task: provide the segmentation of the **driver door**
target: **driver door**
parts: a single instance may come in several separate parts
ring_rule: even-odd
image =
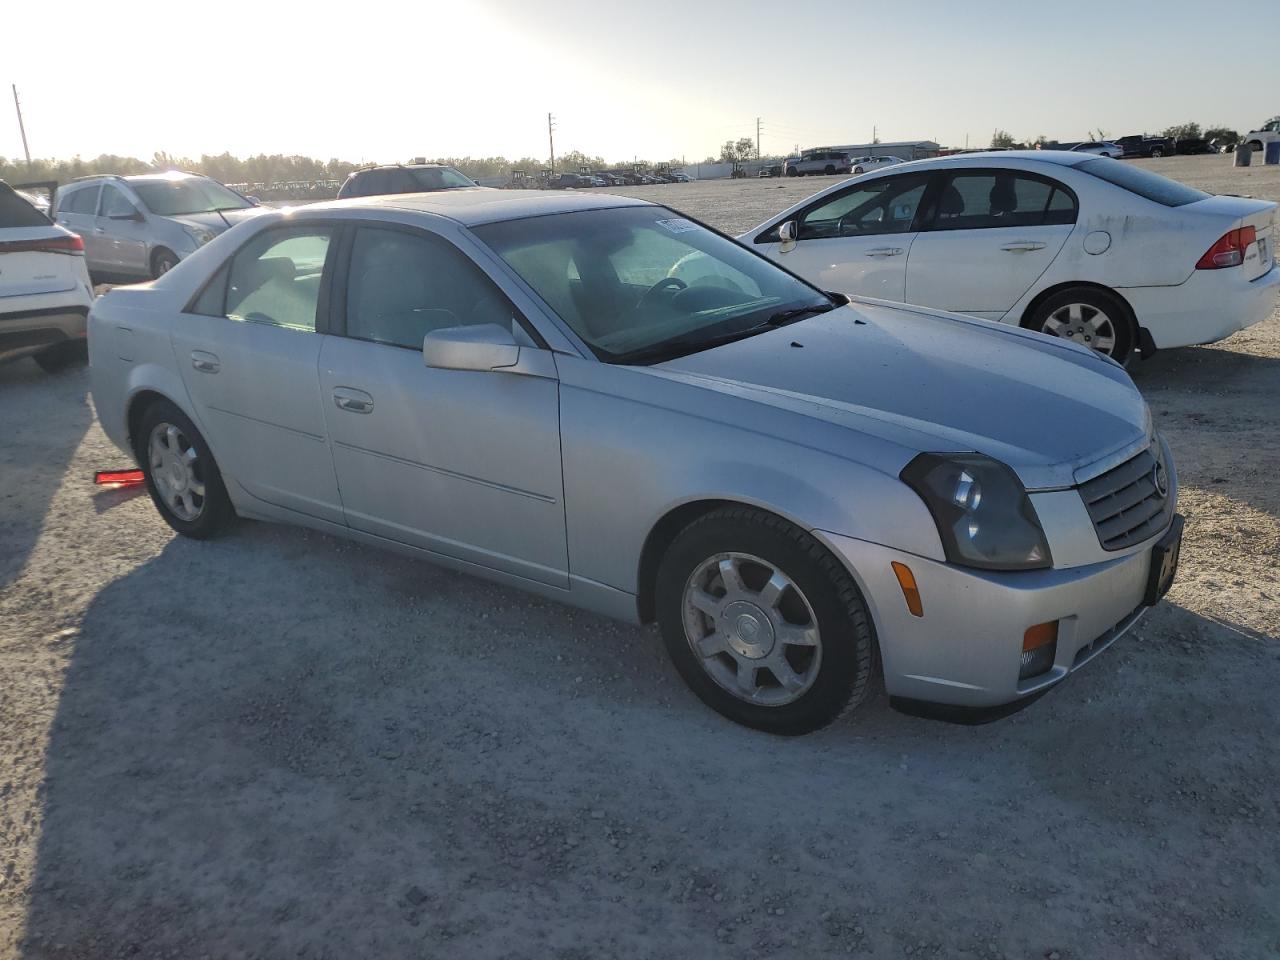
[[[795,217],[798,239],[790,243],[781,243],[776,226],[757,240],[759,251],[824,290],[902,301],[905,297],[907,258],[917,234],[919,213],[931,177],[926,173],[863,180],[823,197]]]

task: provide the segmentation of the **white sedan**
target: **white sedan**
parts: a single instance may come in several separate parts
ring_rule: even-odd
[[[1232,196],[1213,196],[1129,164],[1102,157],[1064,151],[1019,151],[955,156],[914,162],[839,183],[789,208],[738,238],[823,289],[942,309],[1018,325],[1082,343],[1122,363],[1136,352],[1148,357],[1155,349],[1214,342],[1271,315],[1280,287],[1280,269],[1274,261],[1276,203]]]
[[[903,159],[892,156],[867,156],[857,158],[852,161],[852,174],[859,175],[880,168],[905,163]]]
[[[1071,152],[1084,153],[1116,159],[1121,159],[1124,155],[1124,149],[1115,143],[1107,141],[1093,141],[1078,144],[1071,148]]]

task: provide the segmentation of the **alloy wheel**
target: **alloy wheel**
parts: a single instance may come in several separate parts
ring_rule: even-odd
[[[709,557],[697,567],[686,583],[682,607],[685,635],[698,662],[715,683],[740,700],[767,706],[780,706],[794,702],[808,691],[817,677],[822,659],[821,635],[812,606],[794,581],[775,565],[749,554],[725,553]]]
[[[1043,332],[1079,343],[1107,356],[1112,356],[1117,343],[1116,326],[1110,316],[1097,306],[1083,303],[1071,303],[1054,310],[1044,322]]]
[[[148,440],[148,457],[151,476],[160,498],[176,518],[192,523],[202,515],[206,501],[206,489],[197,449],[178,426],[162,421],[154,427]]]

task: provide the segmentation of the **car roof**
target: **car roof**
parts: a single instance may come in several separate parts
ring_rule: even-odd
[[[402,164],[398,163],[380,164],[362,167],[352,170],[348,176],[354,176],[374,171],[393,169],[453,169],[450,165],[432,162],[424,162],[420,163],[408,163]]]
[[[957,154],[909,162],[895,168],[895,174],[907,167],[944,166],[961,165],[975,160],[990,161],[1026,161],[1066,166],[1074,166],[1097,158],[1092,155],[1064,150],[1010,150],[1008,151],[985,151]]]
[[[334,201],[295,208],[297,214],[329,210],[349,210],[357,208],[398,209],[444,216],[469,227],[484,224],[560,213],[633,206],[656,206],[648,201],[609,194],[550,192],[535,190],[503,190],[478,187],[412,194],[394,194],[385,196]]]

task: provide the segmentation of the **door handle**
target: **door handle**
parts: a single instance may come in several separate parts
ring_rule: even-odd
[[[1039,250],[1044,248],[1046,244],[1042,242],[1028,241],[1016,241],[1001,246],[1001,250],[1009,252],[1029,252]]]
[[[353,413],[368,414],[374,410],[374,402],[372,397],[363,391],[338,386],[334,391],[333,395],[336,406],[340,409]]]
[[[192,365],[196,370],[207,373],[217,373],[220,368],[220,360],[216,355],[203,351],[196,350],[192,352],[190,356]]]
[[[102,235],[106,233],[105,229],[101,227],[95,227],[94,232],[95,234]]]
[[[871,257],[888,257],[901,255],[905,252],[902,248],[890,247],[876,248],[866,251],[865,255]]]

